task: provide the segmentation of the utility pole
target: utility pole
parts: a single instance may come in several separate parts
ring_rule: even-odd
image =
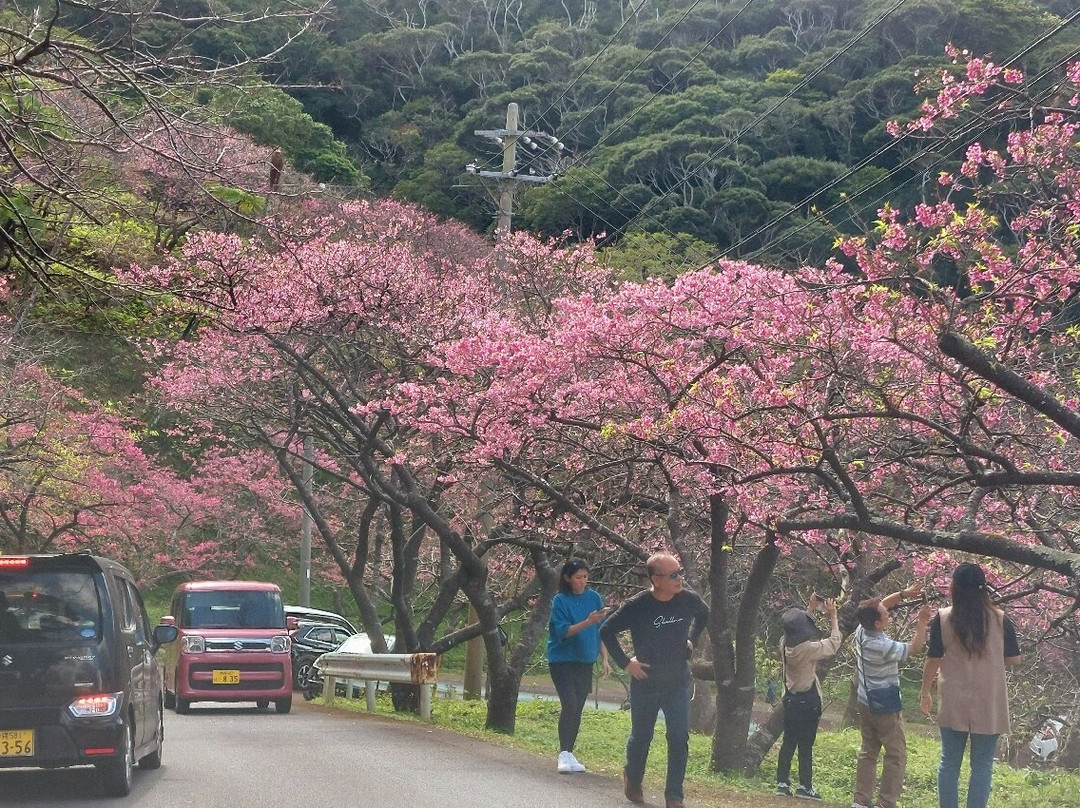
[[[301,529],[300,562],[299,605],[305,607],[310,607],[311,559],[312,517],[305,504],[302,514]],[[305,492],[310,497],[311,493],[313,474],[313,441],[311,435],[306,435],[304,439],[304,462],[302,468],[302,481]]]
[[[503,238],[511,232],[513,198],[519,183],[546,183],[556,178],[557,172],[538,176],[532,168],[523,174],[519,172],[517,162],[519,141],[529,149],[537,150],[541,148],[536,141],[544,142],[558,154],[565,148],[558,139],[546,133],[519,130],[520,109],[518,104],[512,102],[507,105],[505,128],[493,130],[474,130],[475,135],[493,139],[502,147],[502,168],[497,172],[480,170],[476,161],[466,166],[468,172],[489,179],[497,179],[499,187],[497,231],[497,238]],[[464,699],[474,700],[483,698],[484,648],[482,636],[467,641],[464,676]],[[490,512],[482,502],[480,518],[486,529],[491,530],[493,520]],[[469,606],[469,623],[478,622],[478,616],[474,607]]]
[[[558,177],[557,171],[542,176],[531,172],[519,173],[517,162],[519,141],[531,149],[540,149],[535,140],[543,141],[560,153],[565,146],[556,138],[546,133],[519,129],[519,104],[512,102],[507,105],[506,124],[504,129],[486,130],[474,130],[474,134],[496,140],[502,147],[502,171],[481,171],[476,161],[465,166],[467,171],[482,177],[499,181],[497,233],[501,236],[508,234],[511,229],[513,198],[519,183],[543,184]]]

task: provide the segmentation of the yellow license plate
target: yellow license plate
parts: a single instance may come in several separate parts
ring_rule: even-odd
[[[0,757],[29,757],[34,755],[34,730],[1,730],[0,735]]]
[[[240,674],[239,670],[213,670],[213,684],[234,685],[240,683]]]

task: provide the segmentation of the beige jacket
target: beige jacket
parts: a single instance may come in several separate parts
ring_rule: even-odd
[[[939,610],[944,651],[938,674],[938,724],[943,727],[980,734],[1005,734],[1009,732],[1009,714],[1004,657],[1004,614],[996,609],[992,612],[987,639],[983,654],[970,657],[962,648],[951,623],[951,606]]]
[[[790,648],[786,647],[783,638],[781,642],[781,651],[784,655],[785,687],[790,692],[804,692],[815,686],[821,693],[821,688],[816,673],[816,665],[817,661],[836,654],[842,642],[841,633],[836,629],[826,639],[805,641]]]

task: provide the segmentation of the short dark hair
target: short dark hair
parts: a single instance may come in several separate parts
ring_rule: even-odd
[[[858,623],[866,630],[874,630],[876,623],[880,618],[879,606],[881,605],[881,598],[872,598],[861,601],[858,605],[856,616]]]
[[[583,569],[588,572],[590,568],[587,562],[579,558],[572,558],[563,565],[559,580],[561,592],[571,592],[572,589],[567,579]]]

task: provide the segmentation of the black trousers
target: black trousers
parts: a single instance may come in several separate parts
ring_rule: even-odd
[[[820,696],[815,687],[810,694],[799,694],[800,697],[808,695],[810,704],[796,708],[785,697],[784,728],[782,745],[778,754],[777,775],[777,783],[789,783],[791,764],[794,753],[798,751],[799,784],[806,788],[813,787],[813,765],[812,754],[821,715],[821,705]]]
[[[573,751],[580,726],[583,709],[592,688],[593,678],[593,664],[576,662],[549,663],[549,669],[561,706],[558,728],[560,745],[560,751]]]

